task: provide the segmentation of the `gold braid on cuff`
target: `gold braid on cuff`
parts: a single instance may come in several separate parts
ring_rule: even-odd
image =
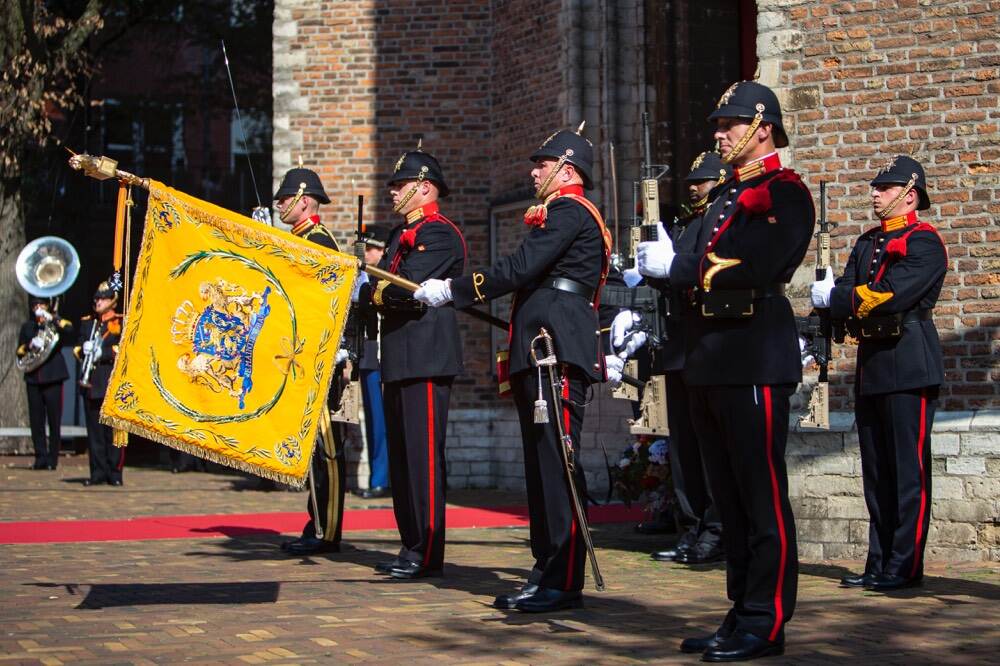
[[[481,293],[480,288],[486,281],[485,276],[481,273],[473,273],[473,285],[476,295],[477,302],[481,302],[485,301],[485,296]]]

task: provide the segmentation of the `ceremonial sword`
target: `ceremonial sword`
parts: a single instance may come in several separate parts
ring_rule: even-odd
[[[532,360],[539,369],[544,366],[548,373],[557,434],[559,439],[569,492],[572,502],[573,510],[585,543],[593,574],[597,591],[603,591],[605,587],[603,578],[599,568],[586,514],[576,487],[574,451],[570,433],[567,433],[559,414],[563,399],[561,395],[562,379],[557,376],[555,367],[558,362],[551,336],[543,326],[539,334],[532,339],[530,346]],[[543,356],[539,357],[539,346]]]

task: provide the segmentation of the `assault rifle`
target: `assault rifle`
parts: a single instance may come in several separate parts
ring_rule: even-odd
[[[808,317],[797,318],[798,333],[808,341],[802,355],[811,355],[819,367],[819,375],[817,383],[811,393],[807,411],[799,420],[799,426],[821,429],[829,429],[829,394],[828,371],[831,352],[832,327],[829,308],[814,308]],[[831,266],[830,251],[830,231],[837,224],[828,222],[826,211],[826,181],[820,181],[820,205],[819,228],[817,235],[817,251],[816,280],[824,279],[827,268]]]
[[[667,173],[669,166],[653,164],[647,111],[642,113],[644,139],[643,146],[642,179],[635,185],[641,193],[641,215],[638,210],[629,228],[629,245],[626,256],[621,258],[620,265],[634,267],[634,259],[637,246],[641,242],[657,240],[657,231],[660,220],[658,181]],[[611,286],[602,291],[602,304],[631,310],[641,315],[642,319],[635,330],[646,331],[648,338],[648,343],[653,350],[661,346],[666,339],[666,320],[669,300],[664,297],[664,293],[646,280],[646,284],[633,288]],[[618,191],[615,183],[613,190]]]

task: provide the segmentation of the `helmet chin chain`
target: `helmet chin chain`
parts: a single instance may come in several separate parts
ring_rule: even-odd
[[[892,212],[899,203],[913,188],[917,179],[917,173],[911,173],[911,177],[901,191],[887,206],[880,210],[876,210],[876,215],[881,219],[886,219],[890,217]]]
[[[299,202],[304,194],[304,191],[306,187],[306,183],[300,183],[298,189],[298,190],[293,198],[285,208],[279,211],[279,218],[281,222],[285,223],[295,207]]]
[[[763,120],[763,112],[765,107],[762,103],[758,103],[755,108],[757,112],[747,130],[727,156],[722,156],[722,161],[727,164],[731,163],[741,155],[745,151],[748,144]]]
[[[414,196],[420,183],[424,181],[426,175],[429,170],[426,165],[421,167],[421,170],[416,180],[416,183],[398,203],[393,208],[393,213],[400,213]]]
[[[568,148],[555,164],[546,179],[540,184],[535,193],[536,198],[543,201],[548,194],[548,190],[555,177],[564,165],[569,157],[571,157],[574,153],[573,149]]]

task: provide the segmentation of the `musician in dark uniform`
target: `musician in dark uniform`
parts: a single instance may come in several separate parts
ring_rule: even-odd
[[[123,485],[124,447],[114,447],[112,440],[112,428],[99,422],[100,409],[106,393],[120,339],[122,326],[121,316],[114,311],[119,297],[107,282],[101,282],[94,295],[93,305],[94,314],[82,317],[78,341],[79,345],[74,348],[74,354],[81,363],[90,363],[89,376],[80,376],[80,390],[83,396],[88,439],[90,475],[83,485],[88,486],[106,483],[113,486]]]
[[[339,423],[321,423],[312,461],[312,483],[307,508],[310,518],[298,539],[282,544],[282,549],[295,556],[340,552],[346,478],[343,431]],[[304,168],[293,168],[287,172],[274,196],[280,221],[291,226],[291,233],[327,248],[339,250],[338,242],[320,220],[319,205],[331,203],[318,176],[314,171]],[[339,351],[328,397],[328,408],[333,411],[339,404],[343,386],[342,377],[347,354]],[[318,537],[314,501],[318,511],[322,536]]]
[[[873,209],[881,224],[861,235],[851,253],[843,275],[834,282],[829,268],[826,279],[812,284],[812,301],[818,307],[829,307],[832,320],[845,322],[849,332],[859,340],[855,382],[855,414],[859,437],[865,499],[870,514],[869,551],[863,574],[843,577],[841,585],[883,591],[920,584],[923,571],[923,555],[929,527],[931,502],[931,435],[938,394],[944,376],[941,347],[932,316],[947,270],[947,249],[933,226],[918,219],[917,211],[930,208],[923,167],[911,157],[897,156],[871,180]]]
[[[48,298],[31,297],[28,302],[32,317],[20,327],[17,355],[20,359],[27,355],[44,354],[46,328],[56,334],[56,342],[50,353],[37,368],[24,373],[28,402],[30,428],[35,454],[33,469],[55,470],[58,465],[61,440],[61,422],[63,391],[63,383],[69,376],[67,365],[61,353],[62,347],[69,341],[73,331],[72,322],[61,318]],[[46,440],[45,427],[48,422],[48,439]]]
[[[358,362],[365,419],[366,441],[369,469],[369,483],[366,489],[356,492],[363,499],[381,498],[390,495],[388,448],[382,389],[382,377],[378,345],[378,312],[373,308],[358,309],[355,314],[361,318],[364,337]],[[378,265],[385,253],[390,228],[380,224],[370,227],[364,238],[366,264]],[[359,288],[362,281],[367,282],[367,273],[359,275]]]
[[[575,451],[579,451],[580,433],[591,383],[604,381],[605,373],[597,309],[599,293],[608,272],[611,239],[595,206],[583,195],[592,185],[593,148],[588,140],[571,131],[559,131],[550,136],[532,155],[532,175],[541,204],[531,207],[524,217],[531,230],[515,252],[489,267],[460,278],[427,281],[414,297],[437,307],[452,301],[460,309],[513,292],[509,358],[510,384],[521,425],[530,516],[532,553],[536,560],[526,585],[518,592],[497,596],[495,607],[532,612],[542,612],[581,606],[586,552],[581,526],[573,511],[555,419],[562,419]],[[532,416],[538,393],[538,371],[531,362],[530,343],[543,327],[552,335],[564,382],[561,405],[548,404],[549,424],[536,424]],[[586,496],[584,474],[577,454],[576,483],[582,502]],[[552,392],[544,391],[549,404]]]
[[[688,527],[673,547],[651,553],[656,561],[674,561],[685,564],[702,564],[723,559],[721,539],[722,525],[710,489],[701,446],[689,412],[688,389],[684,380],[684,318],[696,314],[685,291],[670,288],[670,282],[653,280],[656,285],[666,291],[670,304],[666,327],[667,337],[656,351],[656,371],[665,374],[670,437],[669,456],[673,486],[681,512]],[[703,218],[709,206],[722,190],[721,185],[732,176],[732,168],[721,160],[719,153],[706,151],[697,156],[685,181],[688,187],[689,203],[685,214],[675,219],[667,230],[676,252],[695,252]],[[641,335],[641,331],[632,333],[637,318],[629,310],[616,315],[611,338],[617,344],[616,351]]]
[[[358,298],[363,308],[369,304],[381,313],[380,355],[383,387],[383,401],[389,450],[389,469],[394,511],[402,545],[396,559],[375,565],[376,571],[402,579],[441,575],[444,561],[446,467],[445,452],[447,417],[453,380],[463,370],[461,341],[454,307],[428,308],[413,298],[413,293],[382,279],[364,285]],[[400,156],[389,183],[394,212],[404,219],[390,234],[388,248],[379,265],[383,269],[414,282],[436,279],[458,278],[463,273],[466,254],[465,239],[457,226],[440,212],[439,201],[450,193],[437,158],[419,148]]]
[[[729,87],[710,116],[723,160],[734,167],[734,173],[705,214],[694,248],[676,251],[668,239],[640,244],[637,256],[638,271],[652,278],[669,278],[674,288],[689,290],[696,312],[686,319],[684,379],[688,387],[692,420],[703,451],[712,492],[722,519],[728,591],[733,606],[719,629],[709,637],[684,640],[681,650],[702,653],[705,661],[745,660],[784,652],[784,624],[793,616],[797,588],[797,557],[794,521],[789,502],[785,454],[790,398],[802,376],[795,318],[783,288],[803,259],[813,233],[815,213],[809,191],[796,173],[783,167],[775,149],[788,145],[778,101],[772,90],[758,83],[744,81]]]

